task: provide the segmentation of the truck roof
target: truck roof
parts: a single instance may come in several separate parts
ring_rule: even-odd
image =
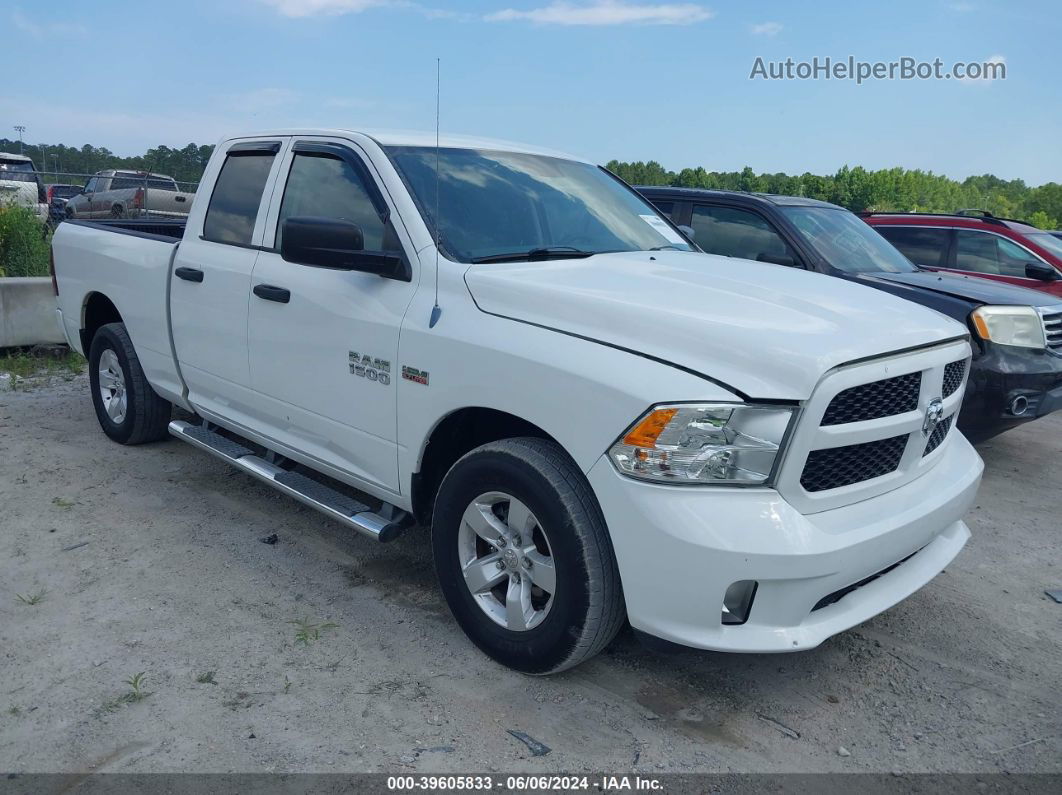
[[[222,144],[235,140],[271,136],[290,136],[307,135],[345,137],[353,133],[370,137],[383,147],[401,146],[436,147],[436,133],[432,131],[417,131],[329,128],[287,128],[268,130],[223,138]],[[584,158],[560,151],[528,144],[489,138],[454,134],[444,134],[439,136],[439,147],[450,149],[480,149],[541,155],[582,162],[592,162]]]
[[[4,152],[0,152],[0,158],[11,160],[27,162],[32,162],[32,159],[30,157],[20,154],[10,153]]]

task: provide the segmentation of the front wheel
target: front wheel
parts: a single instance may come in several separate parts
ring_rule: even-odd
[[[90,385],[94,407],[102,430],[113,440],[122,444],[133,445],[167,438],[172,405],[157,395],[147,381],[125,326],[121,323],[110,323],[99,328],[91,342],[89,358]]]
[[[437,496],[432,532],[435,566],[442,591],[455,618],[472,641],[496,661],[525,673],[548,674],[570,668],[600,652],[613,638],[626,618],[618,571],[603,516],[586,479],[566,453],[553,442],[535,438],[517,438],[488,443],[468,453],[453,466],[444,479]]]

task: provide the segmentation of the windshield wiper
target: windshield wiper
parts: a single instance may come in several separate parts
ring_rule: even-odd
[[[496,263],[522,261],[533,261],[553,259],[586,258],[600,252],[584,251],[570,246],[551,246],[534,248],[524,252],[515,252],[491,255],[474,258],[470,261],[475,264],[488,263]]]
[[[676,250],[680,251],[685,249],[680,249],[678,246],[669,244],[659,246],[650,248],[649,251],[672,250]]]

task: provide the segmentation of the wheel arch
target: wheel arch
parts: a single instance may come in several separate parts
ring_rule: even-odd
[[[518,437],[541,438],[560,444],[555,438],[536,424],[508,412],[481,406],[469,406],[454,410],[439,419],[428,435],[421,448],[417,471],[413,474],[411,484],[411,502],[414,515],[420,525],[430,526],[435,497],[445,474],[456,461],[471,450],[489,442]]]
[[[98,291],[92,291],[85,298],[82,307],[80,337],[83,350],[87,358],[93,338],[101,326],[114,322],[124,322],[118,309],[108,296]]]

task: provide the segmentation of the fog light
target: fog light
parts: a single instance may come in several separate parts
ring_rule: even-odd
[[[746,623],[748,618],[758,585],[756,581],[745,580],[736,582],[730,585],[725,593],[721,617],[722,625],[740,625]]]

